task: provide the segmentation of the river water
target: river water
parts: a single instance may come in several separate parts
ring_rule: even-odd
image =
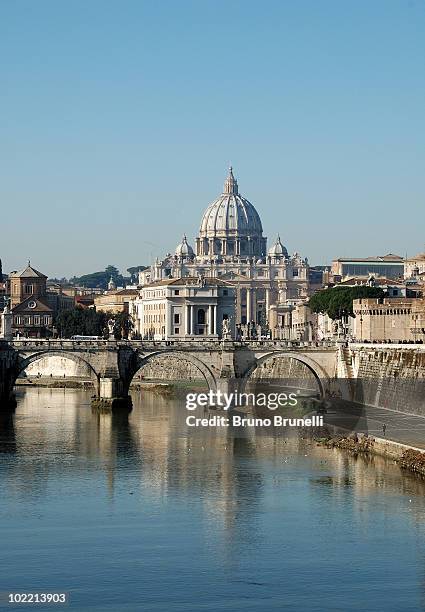
[[[188,612],[193,611],[363,611],[382,610],[398,612],[425,610],[425,483],[401,471],[390,460],[354,458],[342,451],[325,449],[297,436],[271,435],[270,431],[250,429],[244,438],[228,430],[187,428],[185,403],[147,393],[134,396],[134,409],[128,417],[92,413],[89,393],[77,390],[20,388],[15,417],[0,426],[0,589],[3,599],[8,592],[67,592],[71,610]],[[8,606],[3,602],[0,609],[55,609],[39,606]]]

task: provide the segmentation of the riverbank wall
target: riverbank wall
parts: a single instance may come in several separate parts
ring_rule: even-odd
[[[414,348],[407,348],[402,345],[361,345],[351,344],[349,350],[341,351],[339,358],[345,360],[347,370],[351,376],[352,401],[359,403],[363,405],[389,409],[414,415],[425,416],[425,404],[423,400],[425,396],[425,350]]]
[[[180,392],[186,392],[190,387],[190,390],[197,389],[203,389],[205,383],[201,380],[191,381],[172,381],[166,382],[162,379],[148,381],[144,380],[134,379],[129,387],[134,390],[145,390],[162,395],[173,395]],[[77,377],[70,378],[56,377],[35,377],[17,378],[16,385],[20,387],[35,387],[33,386],[48,388],[94,389],[94,384],[92,379],[81,378]]]
[[[350,434],[349,436],[343,435],[339,435],[319,440],[318,443],[324,445],[329,448],[336,448],[349,451],[355,454],[363,454],[378,455],[394,461],[403,469],[425,476],[425,443],[423,448],[414,447],[388,439],[358,434]]]

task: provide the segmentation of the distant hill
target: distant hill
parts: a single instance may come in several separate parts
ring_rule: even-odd
[[[116,286],[124,286],[130,284],[137,283],[138,277],[138,272],[147,268],[147,266],[136,266],[128,268],[127,271],[130,276],[123,276],[115,266],[109,265],[104,271],[94,272],[78,277],[73,277],[69,279],[69,284],[92,288],[100,288],[106,290],[111,277]],[[60,279],[63,281],[67,279]]]
[[[73,277],[69,279],[70,284],[90,288],[100,288],[106,290],[111,277],[116,286],[122,286],[130,281],[130,279],[123,276],[115,266],[109,265],[104,271],[94,272],[78,277]]]

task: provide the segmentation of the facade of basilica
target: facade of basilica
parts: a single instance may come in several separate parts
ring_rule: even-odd
[[[231,167],[222,194],[208,206],[202,217],[195,249],[189,244],[185,235],[173,254],[169,254],[162,260],[157,259],[151,267],[140,273],[139,283],[143,286],[165,280],[185,277],[218,278],[229,283],[234,287],[236,296],[235,323],[241,325],[259,325],[274,328],[288,324],[291,310],[308,298],[309,274],[308,262],[297,253],[289,255],[279,236],[268,250],[260,217],[253,204],[239,193],[238,184]]]

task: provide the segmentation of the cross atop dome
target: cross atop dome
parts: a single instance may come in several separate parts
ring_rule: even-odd
[[[229,174],[225,182],[224,187],[224,194],[229,194],[238,195],[238,184],[233,174],[233,169],[231,165],[229,169]]]

